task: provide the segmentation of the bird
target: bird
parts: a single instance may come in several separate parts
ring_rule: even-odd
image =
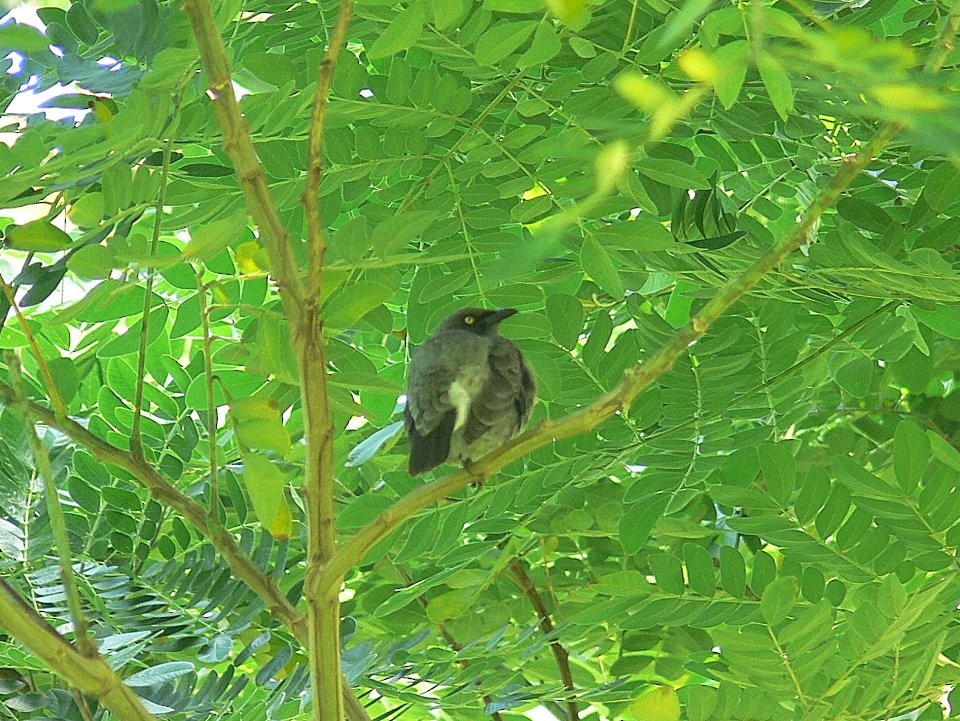
[[[523,355],[513,342],[499,334],[499,324],[519,312],[514,308],[494,309],[466,307],[447,317],[413,355],[409,370],[404,423],[410,443],[409,473],[415,477],[448,461],[466,466],[498,448],[520,432],[529,420],[536,393],[535,378]]]

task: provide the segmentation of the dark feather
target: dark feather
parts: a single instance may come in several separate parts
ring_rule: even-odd
[[[405,412],[405,426],[410,440],[411,448],[409,459],[409,473],[415,476],[434,468],[446,461],[449,455],[451,436],[457,415],[453,409],[446,412],[441,418],[439,422],[429,433],[421,435],[408,408]]]

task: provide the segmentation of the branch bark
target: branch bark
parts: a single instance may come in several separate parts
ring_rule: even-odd
[[[307,450],[306,474],[303,487],[308,523],[307,580],[316,575],[335,553],[333,442],[334,431],[327,390],[326,362],[320,314],[320,302],[326,244],[320,214],[318,189],[323,170],[322,153],[326,106],[336,64],[352,17],[352,0],[343,0],[328,52],[321,65],[310,137],[307,180],[304,198],[310,243],[310,257],[306,292],[297,269],[286,228],[282,224],[261,163],[233,91],[231,71],[209,0],[184,0],[184,8],[197,39],[216,116],[224,136],[224,147],[235,167],[249,209],[267,249],[299,361]],[[309,649],[314,694],[313,717],[319,721],[341,721],[346,695],[352,718],[366,718],[366,713],[352,693],[343,692],[340,668],[339,601],[337,589],[307,596],[309,622],[291,618]]]

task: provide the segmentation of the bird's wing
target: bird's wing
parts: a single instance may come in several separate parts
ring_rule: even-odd
[[[490,375],[480,394],[475,398],[470,408],[470,416],[464,428],[464,440],[469,443],[483,435],[490,429],[503,423],[513,423],[509,435],[513,435],[523,427],[529,417],[534,398],[535,387],[532,375],[516,346],[507,338],[497,337],[488,355]]]
[[[462,344],[458,344],[455,338],[440,337],[427,342],[416,353],[410,367],[405,415],[405,425],[411,445],[409,468],[411,475],[417,475],[445,462],[450,454],[451,437],[457,418],[457,410],[450,397],[449,389],[456,380],[462,365],[455,356],[451,359],[450,349],[462,350]]]
[[[407,408],[411,421],[415,426],[419,433],[425,435],[431,433],[449,413],[455,413],[455,409],[450,401],[447,390],[454,381],[457,368],[447,366],[441,363],[411,365],[407,402]]]

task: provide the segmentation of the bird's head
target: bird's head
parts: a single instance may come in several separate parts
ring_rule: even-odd
[[[460,310],[445,319],[439,327],[437,331],[447,331],[454,330],[471,332],[478,335],[487,336],[497,335],[499,328],[499,323],[505,319],[518,313],[516,309],[508,308],[491,310],[469,307]]]

